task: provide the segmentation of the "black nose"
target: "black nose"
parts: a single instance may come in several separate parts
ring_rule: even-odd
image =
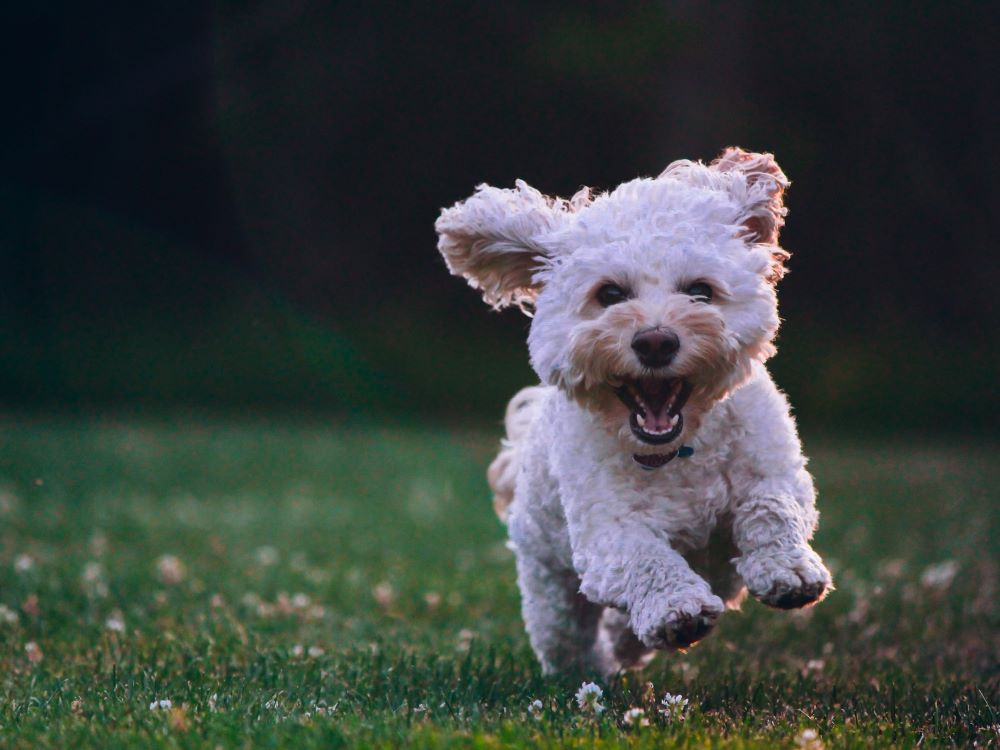
[[[650,368],[658,368],[668,365],[673,359],[680,346],[679,338],[672,330],[660,328],[653,328],[637,333],[630,344],[643,365]]]

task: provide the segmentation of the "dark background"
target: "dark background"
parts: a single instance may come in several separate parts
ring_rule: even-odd
[[[440,208],[467,196],[479,181],[507,187],[520,177],[547,193],[571,194],[583,183],[606,189],[634,176],[655,174],[675,158],[711,159],[726,144],[773,152],[793,183],[783,244],[794,253],[781,293],[785,324],[773,369],[808,429],[954,431],[994,429],[997,415],[997,214],[1000,189],[997,3],[499,3],[334,3],[309,0],[266,0],[256,3],[136,4],[100,11],[80,4],[8,11],[0,170],[0,405],[17,410],[206,408],[247,413],[280,410],[386,418],[496,419],[512,390],[532,380],[523,343],[527,320],[514,311],[493,315],[463,283],[448,276],[435,249],[434,221]]]

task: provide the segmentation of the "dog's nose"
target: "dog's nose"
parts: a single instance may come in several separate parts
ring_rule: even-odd
[[[673,359],[680,346],[680,342],[676,334],[671,329],[657,328],[643,330],[636,334],[632,340],[631,345],[643,365],[650,368],[658,368],[668,365]]]

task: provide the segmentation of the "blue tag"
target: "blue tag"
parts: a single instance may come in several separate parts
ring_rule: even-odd
[[[687,458],[693,455],[694,451],[694,448],[690,446],[681,446],[677,452],[677,456],[681,458]]]

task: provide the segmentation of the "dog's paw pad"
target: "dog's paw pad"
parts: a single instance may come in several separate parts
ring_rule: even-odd
[[[827,584],[823,582],[816,582],[790,588],[782,586],[776,587],[760,598],[762,602],[770,606],[781,609],[798,609],[815,603],[821,600],[827,592]]]
[[[688,648],[704,638],[712,630],[722,612],[715,607],[701,609],[697,614],[678,612],[668,618],[650,632],[645,634],[642,639],[645,644],[651,648],[680,650]]]
[[[685,615],[661,629],[660,637],[666,644],[668,648],[683,649],[688,648],[704,638],[712,629],[717,621],[718,615],[714,613],[703,613],[693,616]]]
[[[808,547],[783,548],[747,556],[737,563],[737,569],[753,595],[766,605],[782,609],[800,608],[820,601],[832,587],[830,573],[816,553]]]

